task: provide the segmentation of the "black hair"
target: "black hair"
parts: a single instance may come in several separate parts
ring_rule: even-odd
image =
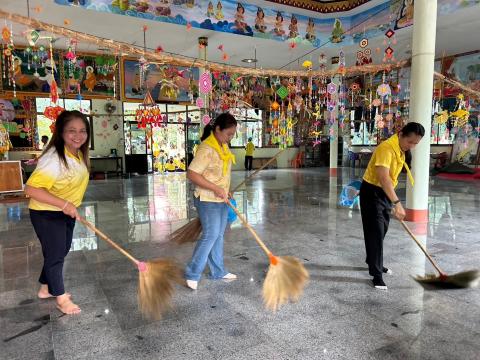
[[[219,126],[220,130],[224,130],[228,128],[233,127],[237,125],[237,121],[233,115],[227,112],[219,115],[212,124],[212,122],[204,127],[204,130],[201,138],[201,142],[208,138],[213,131]]]
[[[85,115],[79,111],[76,110],[70,111],[65,110],[58,116],[55,122],[55,129],[49,143],[48,144],[42,154],[42,155],[52,148],[56,148],[55,149],[59,157],[66,167],[68,168],[67,160],[65,154],[65,142],[63,136],[65,128],[69,122],[75,119],[80,119],[84,123],[86,130],[87,134],[87,138],[84,144],[79,148],[83,156],[83,161],[88,169],[90,165],[89,153],[90,133],[90,124]]]
[[[42,142],[45,138],[47,142],[49,138],[47,135],[42,135],[41,138]]]
[[[276,18],[277,20],[280,16],[280,18],[283,23],[284,18],[283,20],[283,16],[281,12],[277,12]]]
[[[420,123],[414,122],[409,122],[400,130],[401,136],[406,137],[412,134],[422,137],[425,135],[425,128]]]
[[[263,16],[262,18],[266,17],[265,16],[263,9],[260,7],[258,7],[257,10],[257,18],[260,14],[261,12]]]

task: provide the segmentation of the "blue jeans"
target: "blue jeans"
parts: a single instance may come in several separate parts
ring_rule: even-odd
[[[198,213],[202,226],[202,237],[198,240],[191,259],[185,270],[185,279],[199,281],[207,262],[210,270],[210,277],[214,279],[219,279],[228,274],[224,267],[223,252],[224,233],[227,224],[228,212],[228,205],[224,203],[208,202],[195,198],[194,203]]]

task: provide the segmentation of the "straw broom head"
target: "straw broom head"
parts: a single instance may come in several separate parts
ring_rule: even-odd
[[[272,311],[276,311],[281,305],[291,301],[296,303],[303,292],[304,287],[309,277],[309,275],[303,264],[297,258],[290,256],[276,256],[270,255],[270,265],[263,286],[263,295],[265,306]]]
[[[174,282],[183,283],[181,268],[171,260],[167,259],[158,259],[138,264],[139,272],[138,303],[140,311],[147,317],[159,320],[164,312],[171,308],[171,301],[174,291]]]
[[[197,217],[175,231],[170,235],[170,241],[174,241],[178,244],[182,244],[190,242],[195,242],[198,238],[202,230],[200,219]]]

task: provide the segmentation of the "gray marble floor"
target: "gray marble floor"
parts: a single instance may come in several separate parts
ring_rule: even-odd
[[[364,248],[359,211],[337,208],[338,195],[344,185],[361,174],[343,168],[339,178],[329,179],[327,169],[318,169],[265,171],[235,194],[239,208],[270,248],[279,255],[293,255],[303,260],[311,278],[299,303],[285,305],[275,314],[263,309],[261,289],[268,261],[247,231],[237,221],[227,233],[225,244],[225,261],[230,271],[238,274],[239,280],[229,283],[202,279],[196,292],[180,286],[176,290],[173,309],[160,322],[143,319],[136,305],[137,273],[129,261],[77,223],[72,250],[66,260],[64,272],[66,287],[83,310],[79,316],[62,316],[55,308],[53,300],[36,300],[37,279],[42,263],[41,249],[32,229],[25,204],[0,205],[0,359],[12,359],[346,359],[480,359],[480,290],[426,290],[410,276],[433,271],[417,247],[394,220],[385,242],[385,264],[395,273],[385,278],[389,291],[379,291],[372,288],[364,262]],[[192,244],[177,246],[166,241],[166,235],[196,215],[189,198],[191,191],[182,173],[91,182],[81,211],[90,221],[139,258],[172,257],[185,265],[193,249]],[[480,238],[479,234],[480,184],[449,182],[431,179],[429,235],[422,237],[434,257],[448,273],[480,267]],[[239,183],[246,174],[242,172],[234,172],[232,184]],[[404,197],[405,181],[401,181],[400,192]]]

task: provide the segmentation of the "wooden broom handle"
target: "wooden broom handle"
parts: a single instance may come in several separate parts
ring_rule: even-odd
[[[79,217],[80,222],[90,229],[94,232],[113,247],[119,251],[124,255],[136,265],[138,266],[140,262],[140,261],[135,258],[125,250],[117,244],[92,224],[82,217]]]
[[[243,216],[238,210],[230,201],[231,200],[227,200],[226,202],[229,207],[232,208],[243,224],[251,233],[254,237],[257,242],[263,250],[269,257],[274,256],[271,252],[260,238],[256,233],[252,227],[245,219]]]
[[[272,163],[285,149],[282,149],[263,165],[263,166],[256,170],[246,178],[238,185],[231,191],[233,193],[239,190],[240,187],[242,186],[249,180],[254,176],[260,171],[262,170]]]
[[[433,259],[429,254],[424,246],[420,242],[416,237],[411,230],[403,220],[399,220],[402,225],[411,237],[421,249],[431,263],[439,273],[442,277],[446,275],[436,263]]]

